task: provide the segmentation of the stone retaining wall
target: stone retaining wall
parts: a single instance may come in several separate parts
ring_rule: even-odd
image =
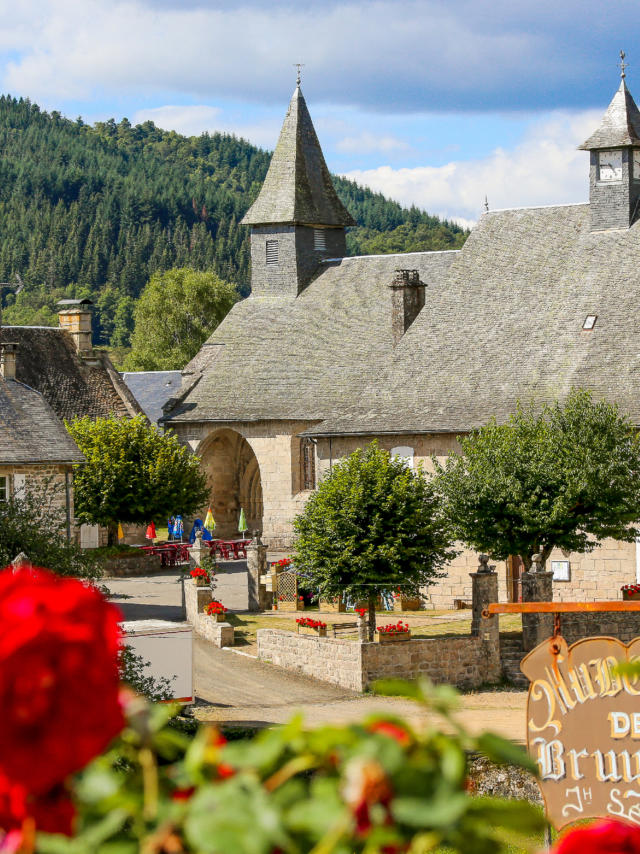
[[[475,688],[486,683],[497,682],[501,679],[501,672],[498,646],[493,641],[469,637],[418,639],[394,644],[367,643],[329,638],[322,638],[274,629],[259,629],[258,634],[258,657],[285,668],[356,691],[362,691],[379,678],[397,678],[414,679],[423,675],[438,683],[447,683],[463,688]]]
[[[159,555],[155,555],[149,554],[141,550],[135,552],[118,554],[107,557],[103,557],[99,559],[105,577],[126,577],[146,575],[159,572],[161,568],[161,560]]]
[[[585,637],[600,636],[612,636],[627,644],[635,638],[640,636],[640,612],[585,612],[581,613],[569,613],[561,615],[561,633],[569,645]]]

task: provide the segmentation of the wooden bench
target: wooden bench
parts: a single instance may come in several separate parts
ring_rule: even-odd
[[[350,634],[358,631],[358,622],[344,622],[340,623],[331,623],[330,626],[332,630],[333,637],[337,637],[341,634]]]

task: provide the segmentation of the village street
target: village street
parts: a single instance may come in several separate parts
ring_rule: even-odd
[[[372,694],[358,694],[327,683],[289,672],[235,649],[220,649],[194,635],[194,670],[197,717],[203,720],[245,726],[260,726],[286,722],[296,710],[301,710],[310,726],[355,722],[370,714],[383,713],[403,716],[418,726],[436,718],[409,699],[378,697]],[[105,583],[126,620],[149,619],[182,620],[181,589],[178,573],[135,578],[106,579]],[[474,691],[463,695],[459,719],[473,732],[492,729],[518,741],[524,741],[526,691]]]

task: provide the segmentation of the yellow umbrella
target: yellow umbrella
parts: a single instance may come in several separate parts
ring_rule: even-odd
[[[209,506],[204,523],[204,527],[210,532],[214,531],[216,524],[213,515],[211,507]]]
[[[121,523],[119,521],[118,526],[117,533],[117,537],[120,541],[120,539],[124,539],[124,534]]]

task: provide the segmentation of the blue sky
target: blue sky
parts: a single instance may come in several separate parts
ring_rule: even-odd
[[[330,168],[380,190],[404,203],[415,203],[434,213],[471,223],[478,217],[486,193],[491,208],[584,201],[587,195],[587,158],[574,147],[589,135],[619,85],[618,51],[628,50],[628,86],[640,99],[640,53],[632,54],[640,32],[637,0],[554,0],[367,0],[292,2],[285,0],[24,0],[1,0],[0,65],[1,89],[87,121],[126,116],[134,122],[152,118],[158,125],[190,134],[219,130],[234,132],[265,148],[273,148],[295,80],[294,61],[304,62],[303,89]]]

